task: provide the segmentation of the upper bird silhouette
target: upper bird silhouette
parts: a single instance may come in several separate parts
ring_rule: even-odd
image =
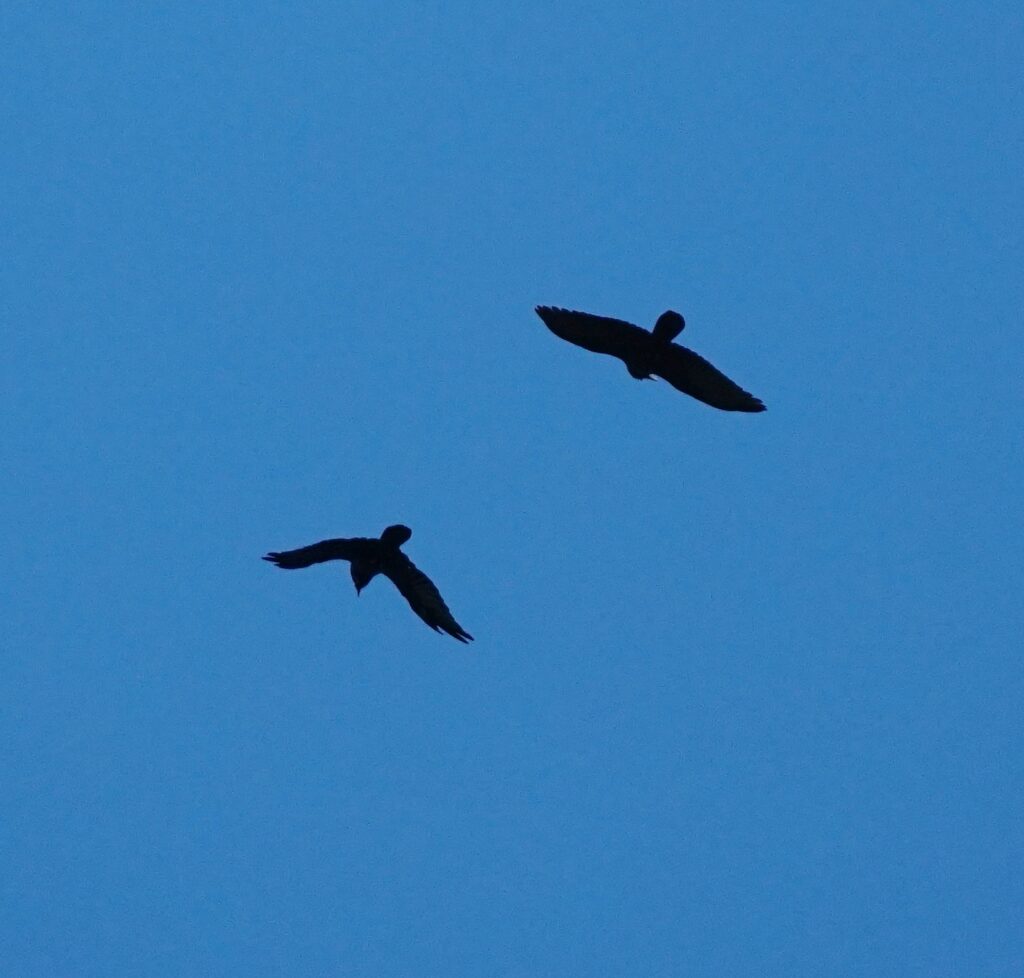
[[[538,306],[535,311],[556,336],[590,351],[614,356],[624,361],[631,376],[638,379],[650,379],[652,374],[662,377],[678,390],[716,408],[727,411],[758,412],[767,410],[761,400],[746,392],[698,354],[671,341],[685,328],[685,319],[671,309],[662,314],[651,331],[621,320],[547,306]]]
[[[417,615],[435,631],[444,632],[462,642],[472,641],[473,637],[457,623],[433,582],[399,549],[411,537],[412,531],[404,525],[393,525],[386,528],[379,538],[342,538],[325,540],[299,549],[283,552],[271,552],[262,558],[284,569],[304,568],[316,563],[338,559],[350,561],[351,576],[358,594],[379,572],[392,581]]]

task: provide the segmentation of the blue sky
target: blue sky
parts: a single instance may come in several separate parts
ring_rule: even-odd
[[[1021,614],[1021,378],[1024,20],[1017,4],[364,4],[293,3],[109,4],[4,8],[2,356],[3,644],[0,971],[11,976],[764,976],[1013,976],[1024,968]],[[667,307],[684,312],[690,344],[768,404],[766,415],[722,414],[553,338],[531,311],[541,302],[651,323]],[[258,557],[330,536],[372,534],[399,520],[415,531],[407,548],[478,641],[469,648],[429,632],[383,579],[356,598],[342,564],[282,575]]]

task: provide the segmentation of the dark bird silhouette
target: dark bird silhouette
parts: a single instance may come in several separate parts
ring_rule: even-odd
[[[685,319],[670,309],[659,317],[651,332],[625,321],[547,306],[537,306],[536,312],[552,332],[560,338],[590,351],[614,356],[624,361],[630,375],[637,379],[651,379],[652,374],[661,377],[678,390],[716,408],[727,411],[760,412],[766,409],[761,400],[746,392],[698,354],[671,341],[685,328]]]
[[[399,548],[412,537],[412,531],[402,524],[386,527],[379,538],[342,538],[325,540],[299,549],[283,552],[271,552],[262,558],[284,569],[304,568],[317,563],[338,559],[350,561],[350,572],[357,594],[378,574],[383,574],[391,580],[418,616],[435,631],[447,633],[461,642],[473,641],[473,637],[457,623],[434,584]]]

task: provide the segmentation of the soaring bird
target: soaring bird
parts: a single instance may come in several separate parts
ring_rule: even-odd
[[[390,579],[418,616],[435,631],[446,633],[464,643],[474,638],[458,624],[434,584],[399,548],[411,538],[412,531],[404,525],[393,525],[386,528],[378,538],[341,538],[325,540],[296,550],[269,553],[262,558],[284,569],[304,568],[317,563],[338,559],[350,561],[350,572],[357,594],[378,574],[383,574]]]
[[[637,379],[651,379],[652,373],[664,379],[677,389],[709,405],[725,411],[760,412],[766,410],[762,401],[741,388],[698,354],[671,341],[686,327],[683,316],[669,309],[659,317],[651,332],[625,321],[547,306],[537,306],[536,312],[552,332],[560,338],[590,351],[614,356],[624,361],[630,375]]]

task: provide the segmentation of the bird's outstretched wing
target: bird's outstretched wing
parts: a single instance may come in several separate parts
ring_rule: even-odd
[[[626,361],[638,349],[649,343],[651,338],[647,331],[633,324],[621,320],[553,307],[537,306],[536,312],[552,332],[560,338],[590,351],[614,356]]]
[[[693,351],[676,344],[668,344],[656,359],[650,371],[661,377],[678,390],[716,408],[727,411],[758,412],[766,410],[762,401],[741,388],[711,364]]]
[[[304,568],[317,563],[338,559],[350,561],[364,556],[369,546],[376,542],[366,538],[339,538],[322,541],[302,548],[284,552],[271,552],[262,558],[284,569],[295,569]]]
[[[394,584],[407,601],[414,612],[429,626],[436,631],[444,632],[464,643],[472,641],[473,637],[457,623],[433,582],[401,551],[388,556],[381,570]]]

